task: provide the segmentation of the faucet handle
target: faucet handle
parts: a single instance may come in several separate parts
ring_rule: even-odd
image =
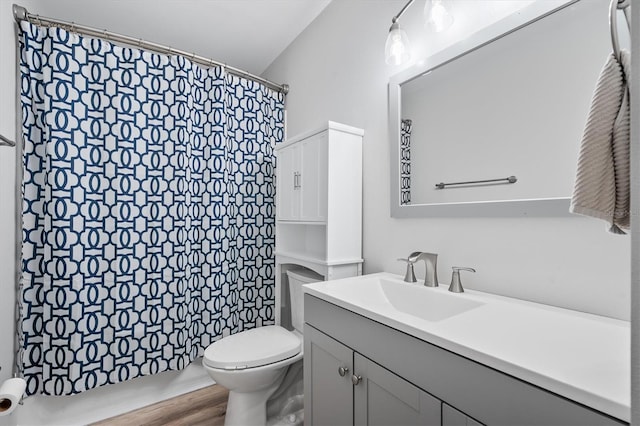
[[[460,278],[460,271],[476,272],[476,270],[472,268],[468,267],[462,267],[452,266],[453,273],[452,271],[452,277],[449,289],[450,292],[458,293],[462,293],[464,290]]]
[[[410,258],[399,258],[396,260],[401,261],[408,263],[407,264],[407,268],[405,274],[404,281],[409,283],[413,283],[417,282],[414,271],[414,265],[415,261]]]

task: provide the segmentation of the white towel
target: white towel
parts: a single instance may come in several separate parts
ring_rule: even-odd
[[[597,83],[582,141],[570,211],[575,213],[602,219],[610,224],[609,232],[624,234],[623,229],[629,229],[630,205],[630,158],[629,154],[630,138],[629,98],[627,79],[630,74],[630,53],[622,49],[619,62],[615,55],[610,56],[601,73]]]

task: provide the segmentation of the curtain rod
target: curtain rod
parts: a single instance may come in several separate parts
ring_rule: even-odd
[[[124,35],[73,23],[40,16],[29,13],[24,7],[14,4],[13,7],[13,14],[16,22],[26,21],[43,26],[56,26],[75,33],[92,36],[105,39],[109,41],[114,41],[164,54],[183,56],[196,63],[209,66],[220,66],[231,74],[261,83],[268,87],[286,95],[290,87],[286,84],[278,84],[240,69],[224,64],[202,56],[176,49],[163,45]]]
[[[7,138],[0,134],[0,146],[10,146],[12,147],[16,145],[13,141]]]

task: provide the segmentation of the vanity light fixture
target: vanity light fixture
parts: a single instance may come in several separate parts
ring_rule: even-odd
[[[445,0],[426,0],[424,9],[425,27],[434,32],[441,32],[449,28],[453,23],[454,19],[451,13],[450,8]]]
[[[397,18],[393,18],[385,46],[385,59],[387,64],[392,65],[400,65],[406,62],[410,59],[410,46],[407,34],[400,26]]]
[[[400,11],[399,13],[392,18],[392,24],[389,30],[385,45],[385,60],[388,65],[400,65],[406,62],[410,59],[410,44],[406,33],[400,26],[398,20],[415,0],[409,0]]]
[[[385,60],[388,65],[401,65],[409,60],[411,55],[409,39],[406,33],[400,26],[399,19],[407,9],[415,0],[409,0],[400,11],[399,13],[392,18],[392,23],[385,45]],[[446,2],[451,0],[426,0],[424,9],[425,25],[427,28],[435,32],[445,31],[453,22],[453,17]]]

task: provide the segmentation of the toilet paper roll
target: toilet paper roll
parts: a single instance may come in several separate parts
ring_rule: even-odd
[[[26,381],[22,378],[12,378],[3,382],[0,388],[0,416],[8,415],[15,410],[23,395],[26,388]]]

